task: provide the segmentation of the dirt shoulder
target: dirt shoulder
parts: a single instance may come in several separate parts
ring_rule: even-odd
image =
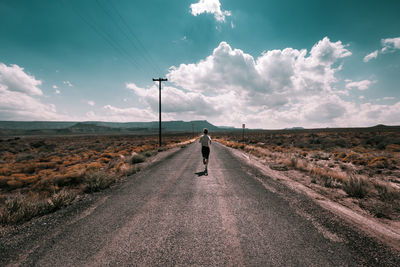
[[[257,168],[265,175],[310,198],[316,203],[323,208],[330,211],[341,218],[364,232],[368,235],[376,239],[400,252],[400,222],[381,218],[376,218],[365,210],[360,208],[357,199],[345,197],[345,192],[331,188],[327,188],[311,182],[312,178],[303,172],[295,170],[277,170],[271,169],[268,163],[265,159],[257,157],[244,151],[227,147],[233,154],[244,161],[248,164]],[[337,194],[341,195],[339,198]]]

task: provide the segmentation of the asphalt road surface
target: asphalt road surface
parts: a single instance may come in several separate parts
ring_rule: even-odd
[[[226,147],[212,143],[208,176],[203,175],[203,168],[200,151],[200,144],[194,143],[145,169],[113,188],[94,195],[88,203],[71,206],[37,221],[24,228],[2,238],[0,265],[45,266],[232,266],[322,266],[399,265],[399,259],[386,247],[363,235],[328,212],[320,208],[306,198],[265,177],[235,157]]]

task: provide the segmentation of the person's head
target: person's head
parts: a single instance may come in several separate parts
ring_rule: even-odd
[[[205,129],[203,130],[204,134],[208,134],[208,129],[207,128],[203,128]]]

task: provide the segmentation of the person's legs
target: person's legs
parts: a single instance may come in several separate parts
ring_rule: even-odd
[[[205,166],[205,173],[207,173],[208,162],[210,150],[209,147],[207,147],[203,146],[202,149],[203,163]]]
[[[210,151],[209,147],[206,147],[205,156],[205,172],[207,173],[209,159],[209,155]]]

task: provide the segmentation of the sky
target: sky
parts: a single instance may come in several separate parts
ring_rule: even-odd
[[[400,0],[332,1],[308,0],[149,0],[0,0],[0,120],[37,121],[102,121],[125,122],[158,120],[158,83],[152,82],[153,78],[168,78],[162,85],[162,120],[208,120],[213,125],[271,129],[294,127],[348,127],[371,126],[379,124],[400,125]]]

